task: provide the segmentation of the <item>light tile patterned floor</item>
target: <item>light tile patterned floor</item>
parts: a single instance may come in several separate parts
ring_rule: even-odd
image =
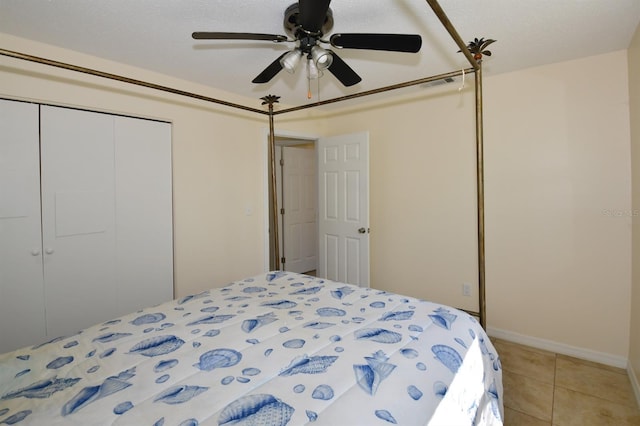
[[[640,409],[635,398],[629,379],[625,370],[578,359],[508,342],[498,339],[492,339],[501,359],[503,374],[505,417],[505,426],[619,426],[640,425]]]

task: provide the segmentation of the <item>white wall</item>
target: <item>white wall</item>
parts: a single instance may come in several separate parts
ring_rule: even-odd
[[[248,113],[200,101],[11,58],[0,56],[0,97],[34,101],[160,119],[172,122],[174,207],[175,280],[176,296],[183,296],[261,272],[264,268],[264,227],[265,203],[263,177],[266,173],[265,148],[268,117],[253,113]],[[3,48],[108,72],[233,102],[260,106],[261,100],[240,99],[230,94],[147,71],[6,35],[0,34],[0,44]],[[308,132],[314,132],[313,123],[303,123]],[[291,128],[303,125],[292,123]],[[247,216],[247,207],[253,212]]]

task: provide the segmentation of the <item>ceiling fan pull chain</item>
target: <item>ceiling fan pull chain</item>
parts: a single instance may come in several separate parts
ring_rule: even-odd
[[[465,71],[463,67],[462,69],[462,84],[458,89],[459,92],[463,90],[465,87]]]

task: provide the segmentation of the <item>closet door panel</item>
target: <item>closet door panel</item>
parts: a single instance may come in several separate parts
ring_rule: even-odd
[[[46,319],[48,336],[70,335],[81,329],[112,318],[116,301],[116,290],[113,284],[115,275],[115,247],[116,243],[115,212],[114,118],[109,115],[63,108],[43,106],[41,117],[42,207]]]
[[[0,353],[5,352],[44,341],[46,336],[44,308],[40,204],[39,137],[38,130],[39,110],[37,105],[17,101],[0,100]]]
[[[171,124],[124,117],[115,117],[116,209],[116,225],[118,230],[116,240],[118,304],[119,315],[173,299],[172,185],[171,178]]]

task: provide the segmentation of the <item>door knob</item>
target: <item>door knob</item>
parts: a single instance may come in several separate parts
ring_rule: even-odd
[[[52,248],[46,248],[45,251],[46,254],[52,254],[54,253],[54,249]]]
[[[31,252],[32,256],[36,256],[40,255],[40,249],[35,249],[31,250]]]
[[[365,234],[366,232],[366,228],[362,227],[358,229],[358,232],[361,234]]]

